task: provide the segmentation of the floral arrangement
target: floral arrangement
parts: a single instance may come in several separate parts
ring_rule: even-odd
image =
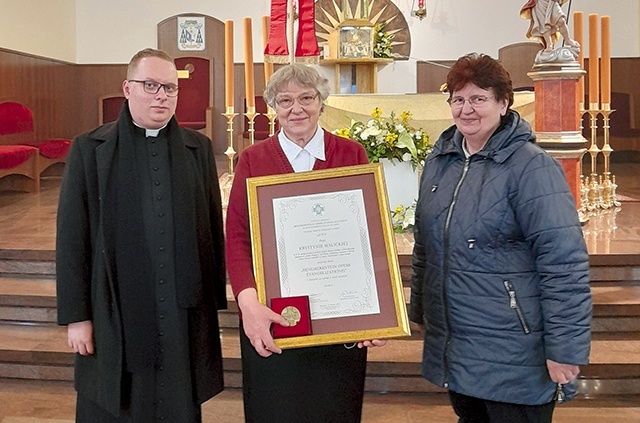
[[[403,111],[399,118],[392,111],[388,119],[382,119],[382,109],[375,107],[372,112],[372,119],[365,123],[359,121],[351,120],[350,128],[343,128],[333,131],[334,134],[357,141],[364,146],[370,162],[375,163],[384,158],[401,162],[411,162],[414,169],[422,167],[425,158],[432,150],[428,135],[421,129],[416,129],[410,125],[412,114],[408,111]]]
[[[392,42],[396,34],[389,34],[386,28],[387,22],[382,22],[380,23],[376,23],[374,27],[374,58],[391,58],[395,56],[392,50]]]
[[[417,202],[415,201],[409,207],[405,207],[401,205],[396,207],[391,213],[392,222],[393,228],[395,233],[403,233],[411,230],[415,224],[415,213]]]

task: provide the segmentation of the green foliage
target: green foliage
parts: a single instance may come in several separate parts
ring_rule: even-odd
[[[374,58],[393,58],[394,56],[392,46],[392,42],[396,34],[389,34],[387,30],[386,31],[387,22],[383,22],[375,24],[374,29]]]
[[[414,169],[422,167],[424,160],[432,149],[428,136],[421,128],[416,129],[410,125],[412,114],[404,110],[398,118],[393,111],[388,119],[382,119],[382,110],[376,107],[372,112],[372,119],[366,123],[352,120],[349,128],[343,128],[333,131],[334,134],[357,141],[364,146],[371,163],[379,162],[382,157],[391,161],[406,162],[410,161]]]

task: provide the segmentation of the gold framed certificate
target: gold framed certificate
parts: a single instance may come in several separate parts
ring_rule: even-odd
[[[247,182],[254,271],[259,301],[270,307],[272,299],[307,296],[310,302],[311,334],[276,339],[276,344],[282,348],[287,348],[355,342],[371,339],[384,339],[409,336],[410,332],[397,255],[381,164],[371,164],[306,172],[250,178]]]

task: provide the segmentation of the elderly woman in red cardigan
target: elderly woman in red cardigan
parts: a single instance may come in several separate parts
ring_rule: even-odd
[[[283,351],[276,346],[270,332],[271,324],[287,325],[286,320],[280,315],[258,302],[255,279],[252,269],[252,255],[246,187],[246,179],[251,177],[309,171],[369,163],[363,146],[354,141],[338,137],[322,129],[318,123],[324,101],[329,95],[328,81],[310,67],[295,64],[282,67],[271,77],[264,94],[265,101],[275,109],[281,130],[275,135],[244,150],[239,159],[230,196],[226,222],[228,275],[241,312],[241,340],[245,418],[247,422],[359,422],[361,418],[367,351],[366,347],[384,345],[384,341],[377,340],[360,342],[356,345],[334,345],[293,349]]]

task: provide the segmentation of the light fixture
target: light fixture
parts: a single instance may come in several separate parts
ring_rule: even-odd
[[[411,11],[411,15],[415,17],[418,17],[421,21],[427,16],[427,12],[425,2],[425,0],[418,0],[418,8],[414,10]],[[412,10],[415,6],[415,0],[414,0]]]

